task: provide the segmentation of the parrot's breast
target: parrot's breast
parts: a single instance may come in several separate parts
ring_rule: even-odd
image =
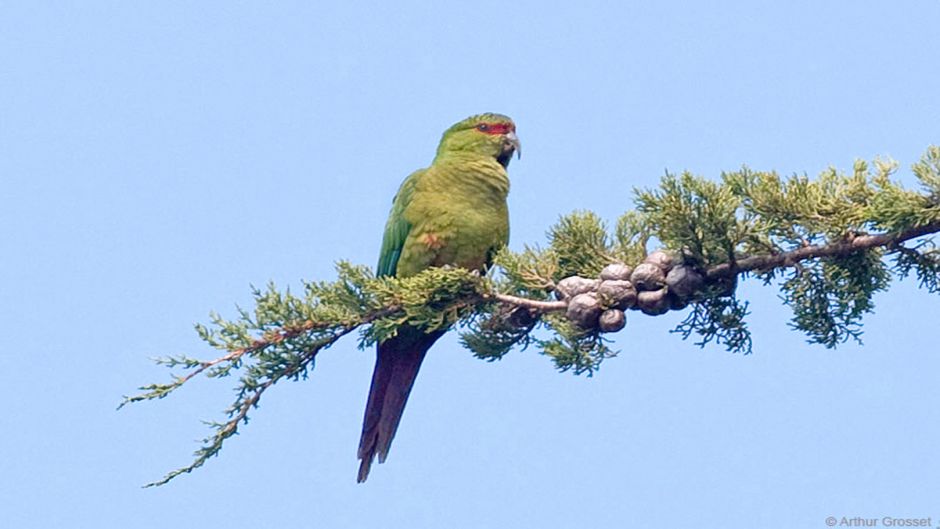
[[[504,169],[494,159],[491,163],[477,162],[468,164],[434,165],[425,172],[404,215],[412,227],[404,246],[398,266],[398,275],[412,275],[430,266],[457,266],[473,270],[482,270],[495,250],[507,245],[509,229],[507,202],[508,180]]]

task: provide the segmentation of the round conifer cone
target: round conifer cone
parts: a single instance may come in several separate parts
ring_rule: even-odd
[[[563,279],[557,283],[555,290],[555,294],[558,299],[566,300],[583,293],[596,291],[600,280],[584,278],[579,276],[571,276]]]
[[[667,295],[666,289],[662,289],[650,291],[642,291],[637,294],[637,307],[646,314],[655,316],[663,314],[669,310],[670,306],[670,301]]]
[[[629,280],[633,270],[631,267],[623,263],[610,263],[600,272],[600,280]]]
[[[674,256],[669,252],[661,249],[650,253],[644,260],[645,263],[655,264],[664,270],[666,274],[676,263]]]
[[[631,282],[638,291],[652,291],[661,289],[665,284],[666,275],[663,269],[658,264],[644,262],[637,266],[634,270],[631,276]]]
[[[623,310],[631,308],[635,305],[637,293],[635,288],[629,281],[623,280],[602,280],[597,291],[599,297],[603,305],[607,307]]]
[[[665,281],[670,293],[683,300],[690,298],[704,287],[704,279],[702,275],[692,267],[683,265],[673,267],[666,276]]]
[[[600,302],[596,293],[592,292],[589,292],[576,295],[569,300],[566,313],[566,317],[582,329],[591,329],[596,327],[598,323],[598,319],[602,311],[602,307]]]
[[[619,331],[624,328],[626,321],[625,313],[621,310],[615,309],[608,309],[601,314],[599,320],[599,328],[601,332],[610,333]]]

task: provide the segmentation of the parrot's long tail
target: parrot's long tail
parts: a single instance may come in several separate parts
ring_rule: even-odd
[[[415,328],[406,328],[400,330],[397,336],[378,345],[377,359],[365,412],[361,437],[357,456],[361,461],[357,481],[361,483],[367,479],[372,464],[377,454],[379,463],[384,462],[401,419],[402,414],[417,374],[428,349],[445,331],[439,331],[426,334]]]

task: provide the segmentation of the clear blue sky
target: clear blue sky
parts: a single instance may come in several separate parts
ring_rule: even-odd
[[[4,527],[397,527],[420,528],[824,527],[825,516],[932,516],[940,522],[940,401],[936,328],[940,300],[905,282],[876,297],[877,313],[866,320],[865,343],[828,352],[787,328],[789,313],[772,290],[747,282],[740,290],[752,303],[755,353],[747,357],[687,343],[667,332],[682,316],[633,317],[615,342],[622,352],[591,379],[554,372],[548,359],[528,350],[491,365],[475,360],[450,337],[436,345],[423,368],[388,462],[375,468],[367,485],[355,485],[355,450],[374,357],[349,339],[323,354],[308,382],[279,385],[266,396],[250,425],[205,467],[160,489],[139,486],[186,462],[205,431],[199,419],[215,419],[233,395],[225,382],[200,380],[166,400],[114,411],[123,394],[169,375],[147,358],[179,351],[210,356],[190,328],[214,309],[229,315],[250,300],[249,284],[332,278],[335,259],[374,264],[390,200],[404,175],[430,161],[441,131],[458,119],[485,110],[514,116],[525,155],[511,166],[512,248],[544,241],[544,230],[563,212],[588,207],[611,221],[631,206],[632,187],[653,186],[665,169],[715,176],[742,166],[814,174],[831,165],[849,169],[854,159],[888,155],[902,162],[901,179],[912,182],[908,168],[939,135],[940,1],[889,2],[582,2],[554,8],[539,2],[398,3],[234,2],[3,2],[0,6],[0,321],[0,510]]]

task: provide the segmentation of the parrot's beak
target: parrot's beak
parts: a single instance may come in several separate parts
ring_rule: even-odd
[[[514,131],[509,131],[502,136],[503,142],[500,152],[496,158],[499,163],[504,167],[508,167],[511,158],[514,153],[521,158],[521,145]]]
[[[511,131],[505,135],[506,143],[506,149],[511,149],[509,153],[511,155],[513,151],[516,153],[518,159],[521,159],[521,144],[515,132]]]

